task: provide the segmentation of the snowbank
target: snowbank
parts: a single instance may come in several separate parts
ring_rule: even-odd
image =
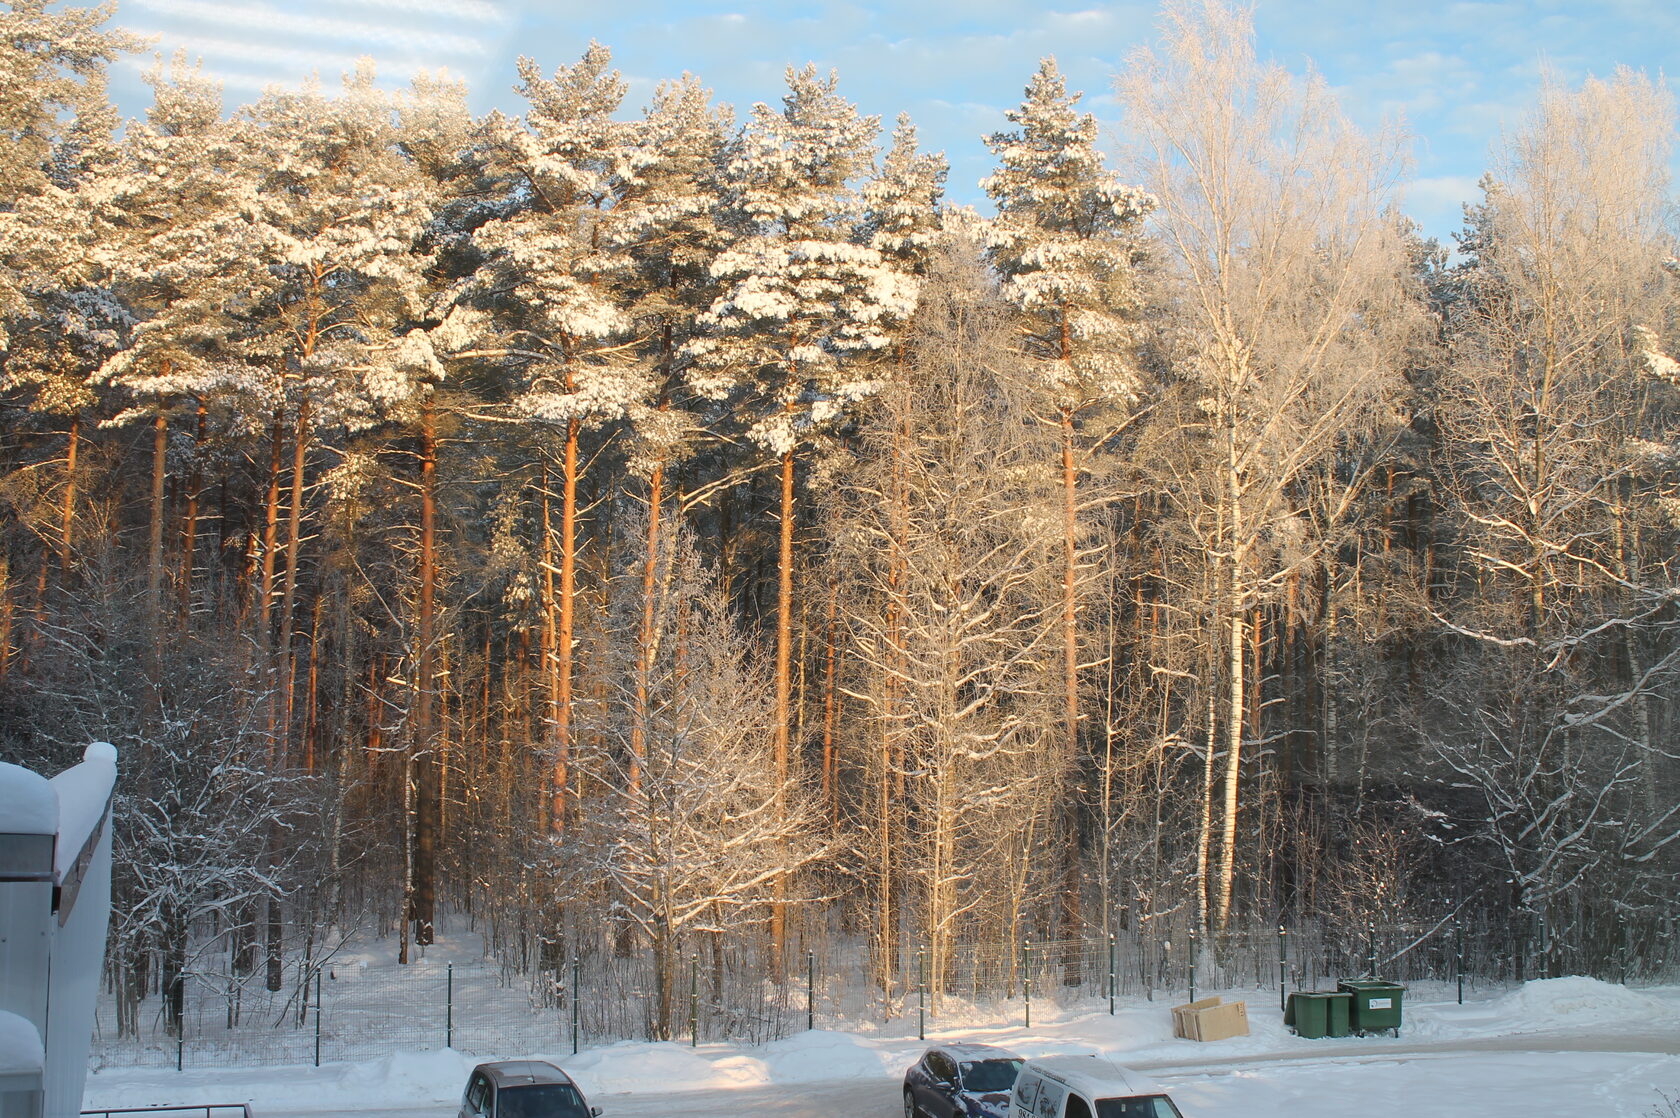
[[[815,1030],[792,1036],[765,1046],[762,1051],[767,1081],[781,1084],[814,1082],[828,1080],[901,1075],[909,1062],[890,1046],[873,1043],[853,1034],[822,1030]]]
[[[1036,1011],[1034,1027],[963,1020],[961,1013],[930,1020],[927,1041],[916,1039],[914,1015],[856,1032],[817,1030],[758,1047],[717,1044],[618,1042],[571,1055],[535,1053],[572,1073],[593,1103],[613,1114],[632,1101],[676,1092],[725,1091],[804,1084],[873,1082],[891,1095],[904,1069],[932,1042],[966,1040],[995,1044],[1026,1056],[1098,1052],[1167,1080],[1176,1098],[1207,1103],[1205,1113],[1249,1113],[1242,1101],[1270,1100],[1253,1113],[1318,1115],[1317,1087],[1269,1081],[1242,1063],[1250,1057],[1307,1067],[1405,1067],[1399,1045],[1553,1032],[1587,1034],[1601,1041],[1680,1031],[1680,986],[1638,991],[1586,978],[1562,978],[1473,996],[1461,1007],[1450,983],[1421,984],[1407,991],[1402,1037],[1300,1039],[1283,1027],[1276,990],[1213,991],[1248,1004],[1251,1035],[1205,1044],[1171,1037],[1170,998],[1122,1002],[1112,1017],[1102,1008]],[[243,1101],[323,1114],[406,1107],[433,1108],[456,1100],[477,1057],[445,1050],[401,1053],[370,1062],[322,1067],[200,1070],[108,1069],[89,1077],[87,1106]],[[1534,1103],[1517,1082],[1512,1089],[1512,1107]],[[1512,1067],[1525,1066],[1515,1053],[1499,1057]],[[1670,1067],[1680,1067],[1680,1058],[1664,1057]],[[507,1051],[502,1059],[534,1055]],[[1606,1068],[1620,1058],[1604,1055]]]
[[[543,1057],[565,1069],[591,1099],[604,1094],[661,1092],[735,1087],[764,1081],[757,1074],[756,1062],[733,1061],[729,1068],[719,1069],[716,1060],[703,1057],[694,1050],[678,1044],[625,1041],[583,1051],[577,1055]],[[707,1053],[716,1055],[711,1045]]]
[[[1530,982],[1501,999],[1498,1004],[1513,1015],[1527,1020],[1574,1025],[1606,1020],[1647,1020],[1665,1015],[1669,1010],[1659,999],[1625,987],[1582,976],[1571,976]]]

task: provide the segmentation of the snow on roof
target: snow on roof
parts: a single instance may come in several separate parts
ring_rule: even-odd
[[[1007,1059],[1022,1059],[1016,1053],[997,1046],[973,1042],[958,1042],[938,1045],[939,1049],[947,1053],[959,1062]]]
[[[61,880],[68,873],[103,817],[110,800],[116,777],[116,749],[107,742],[93,742],[85,748],[83,761],[52,778],[51,786],[58,799],[58,840],[55,856],[55,872]]]
[[[1037,1071],[1094,1099],[1166,1093],[1163,1088],[1134,1069],[1127,1068],[1101,1055],[1053,1055],[1030,1060],[1022,1071]]]
[[[58,830],[59,808],[49,781],[35,772],[17,765],[0,762],[0,833],[50,835]]]
[[[0,1010],[0,1076],[42,1072],[45,1064],[44,1048],[39,1031],[33,1022],[15,1013]]]

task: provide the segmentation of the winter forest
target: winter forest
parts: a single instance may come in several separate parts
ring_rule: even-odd
[[[672,1035],[679,961],[747,944],[777,980],[818,940],[856,943],[876,983],[891,988],[908,945],[925,948],[935,990],[965,944],[1099,938],[1112,931],[1474,919],[1540,973],[1618,975],[1630,958],[1674,962],[1680,849],[1680,363],[1680,277],[1669,183],[1675,106],[1661,81],[1626,69],[1573,86],[1549,79],[1501,136],[1453,243],[1425,239],[1405,215],[1406,136],[1354,126],[1323,81],[1258,59],[1249,15],[1214,0],[1174,0],[1154,42],[1116,64],[1114,119],[1094,119],[1048,57],[997,80],[1025,94],[994,136],[984,211],[942,203],[946,167],[904,116],[889,130],[848,101],[842,77],[806,66],[738,114],[685,74],[633,106],[605,45],[517,66],[522,114],[472,116],[462,86],[434,77],[392,94],[369,68],[233,106],[183,58],[157,64],[146,118],[121,122],[106,95],[106,67],[141,47],[113,11],[7,0],[0,33],[0,758],[56,772],[97,738],[121,751],[110,984],[138,1030],[138,1003],[211,957],[280,989],[282,966],[353,934],[394,936],[406,961],[445,918],[471,920],[512,973],[538,975],[585,949],[646,957],[659,991],[648,1034]]]

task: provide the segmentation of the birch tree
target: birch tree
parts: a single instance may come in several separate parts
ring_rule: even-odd
[[[1202,855],[1202,922],[1224,928],[1231,914],[1247,712],[1256,682],[1247,672],[1249,614],[1323,545],[1292,491],[1310,473],[1319,469],[1394,387],[1407,312],[1406,263],[1389,205],[1401,161],[1393,136],[1366,137],[1343,118],[1322,78],[1300,80],[1255,58],[1251,17],[1213,0],[1198,0],[1165,9],[1162,45],[1135,53],[1116,86],[1159,207],[1156,226],[1174,272],[1182,311],[1173,372],[1194,406],[1182,434],[1193,452],[1164,483],[1198,554],[1209,564],[1205,589],[1211,598],[1206,639],[1223,642],[1223,702],[1207,709],[1219,722],[1224,754],[1222,793],[1203,805],[1204,852],[1217,840],[1217,873],[1207,852]],[[1363,483],[1367,461],[1343,477],[1343,491]]]

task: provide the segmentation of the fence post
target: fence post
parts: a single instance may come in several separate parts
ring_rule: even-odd
[[[814,1031],[814,950],[807,950],[807,1031]]]
[[[1189,943],[1188,975],[1189,979],[1189,1001],[1194,1002],[1196,998],[1197,938],[1197,930],[1193,925],[1190,930]]]
[[[1620,963],[1620,985],[1626,986],[1629,979],[1631,950],[1631,929],[1622,915],[1618,913],[1616,918],[1617,940],[1617,946]]]
[[[1456,924],[1456,967],[1457,997],[1458,1004],[1462,1006],[1464,999],[1464,961],[1465,939],[1463,923],[1459,920]]]
[[[691,955],[690,1023],[691,1039],[691,1048],[697,1047],[698,1039],[698,953]]]
[[[581,965],[578,957],[574,955],[572,962],[571,1034],[571,1048],[574,1055],[579,1052],[579,1039],[580,1023],[579,1000]]]
[[[1367,948],[1368,952],[1368,960],[1367,976],[1374,979],[1377,977],[1377,957],[1376,936],[1374,920],[1368,920],[1367,924],[1368,940]]]
[[[1280,924],[1278,928],[1279,948],[1280,1011],[1285,1010],[1287,1006],[1287,932],[1285,926]]]
[[[1109,1015],[1114,1017],[1115,1011],[1117,978],[1116,969],[1116,935],[1111,931],[1108,937],[1108,985]]]
[[[177,1052],[176,1069],[179,1073],[184,1070],[184,1038],[188,1014],[186,1010],[186,980],[184,976],[179,976],[176,980],[182,983],[181,1011],[178,1016],[177,1023]]]
[[[1032,984],[1031,964],[1032,958],[1032,942],[1030,937],[1024,942],[1023,981],[1024,1002],[1025,1010],[1025,1027],[1031,1028],[1031,1006]]]
[[[452,1017],[453,1003],[453,965],[451,961],[446,964],[446,1047],[453,1049],[453,1021]]]
[[[917,951],[917,960],[918,982],[917,986],[918,1004],[918,1039],[925,1039],[925,995],[927,983],[925,949],[919,947]]]
[[[316,999],[314,1019],[314,1066],[318,1068],[320,1064],[322,1006],[322,975],[318,968],[315,975],[315,989]]]

